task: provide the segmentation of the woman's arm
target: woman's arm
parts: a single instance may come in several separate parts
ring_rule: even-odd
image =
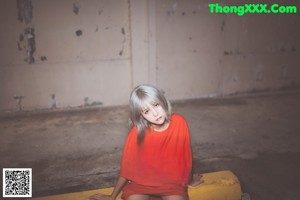
[[[124,186],[127,182],[128,180],[126,178],[119,176],[121,177],[119,177],[113,192],[111,195],[112,197],[112,199],[116,199],[119,194]]]
[[[90,199],[103,200],[115,200],[128,180],[125,178],[120,176],[118,179],[113,191],[111,195],[97,194],[93,195],[89,197]]]

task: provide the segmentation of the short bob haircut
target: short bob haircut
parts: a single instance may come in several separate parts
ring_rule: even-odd
[[[165,97],[161,91],[154,87],[149,85],[140,85],[133,89],[131,93],[130,100],[130,112],[132,124],[137,128],[138,134],[138,143],[141,143],[143,140],[145,135],[145,131],[148,127],[149,129],[150,123],[146,120],[145,120],[141,113],[142,113],[143,108],[147,107],[149,105],[157,104],[161,105],[164,110],[166,113],[167,117],[166,121],[170,121],[171,113],[171,106],[169,102]]]

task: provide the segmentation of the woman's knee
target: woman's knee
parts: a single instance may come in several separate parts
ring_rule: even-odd
[[[182,196],[178,195],[173,195],[169,196],[165,196],[161,198],[164,200],[188,200],[188,199]]]
[[[149,200],[150,199],[149,195],[139,194],[134,194],[136,195],[131,195],[125,200]]]

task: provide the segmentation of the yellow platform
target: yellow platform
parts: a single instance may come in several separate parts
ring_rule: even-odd
[[[217,171],[219,172],[204,173],[202,178],[205,182],[200,185],[195,187],[189,186],[188,192],[189,194],[190,200],[241,200],[241,194],[242,196],[240,184],[238,178],[230,171]],[[80,192],[70,193],[58,195],[49,196],[37,198],[32,198],[35,200],[89,200],[89,196],[99,193],[106,194],[111,194],[113,188],[102,188],[104,189],[99,189]]]

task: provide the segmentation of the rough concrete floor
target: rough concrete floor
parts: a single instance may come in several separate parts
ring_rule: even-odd
[[[196,172],[203,173],[227,169],[233,171],[240,180],[243,192],[249,193],[252,200],[300,200],[300,172],[300,144],[300,93],[241,98],[184,101],[173,103],[173,110],[185,116],[190,127],[194,157],[194,168]],[[113,185],[118,175],[123,143],[129,128],[128,107],[97,108],[64,112],[53,112],[43,113],[31,112],[5,115],[0,117],[0,168],[12,167],[33,168],[33,193],[34,197],[106,187]]]

